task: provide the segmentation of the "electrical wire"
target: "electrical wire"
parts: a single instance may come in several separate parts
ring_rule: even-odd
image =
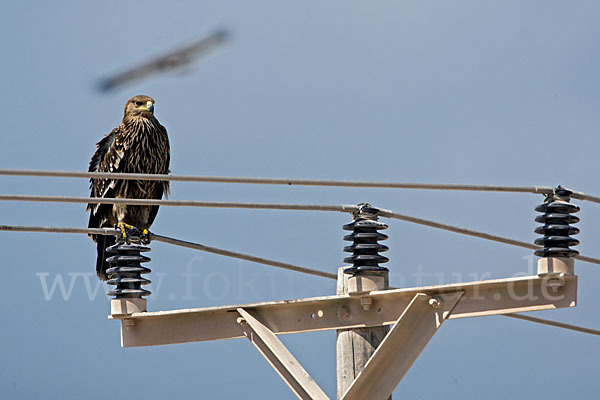
[[[267,265],[294,271],[332,279],[337,279],[336,274],[326,272],[277,261],[222,249],[203,245],[202,244],[185,241],[164,236],[152,233],[152,236],[154,240],[183,247],[194,249],[230,257]]]
[[[202,244],[190,242],[152,233],[153,240],[166,243],[173,245],[194,249],[257,263],[317,276],[333,279],[338,279],[335,274],[296,265],[231,251],[203,245]],[[0,231],[27,232],[66,233],[90,234],[113,235],[119,234],[120,230],[112,228],[87,228],[65,227],[31,226],[20,226],[0,225]]]
[[[119,234],[120,230],[113,228],[88,228],[66,227],[37,226],[24,226],[4,225],[0,225],[0,231],[25,232],[59,233],[86,234],[115,235]]]
[[[15,195],[9,195],[1,194],[0,201],[52,202],[67,203],[102,204],[150,205],[192,207],[225,208],[260,209],[283,210],[324,211],[349,212],[354,212],[358,210],[358,206],[354,205],[315,205],[293,204],[261,203],[227,202],[216,202],[189,200],[166,200],[123,198],[99,198],[64,196]]]
[[[456,233],[502,243],[518,247],[534,250],[540,249],[544,247],[538,245],[513,239],[464,228],[454,226],[433,221],[397,213],[392,212],[388,210],[381,210],[380,215],[382,216],[431,227]],[[595,258],[582,255],[574,255],[575,258],[581,261],[596,264],[600,264],[600,259]]]
[[[534,250],[541,248],[540,246],[517,240],[468,229],[454,226],[433,221],[397,213],[386,210],[382,210],[379,215],[382,216],[431,227],[452,232],[498,242]]]
[[[313,205],[266,203],[217,202],[185,200],[165,200],[114,198],[95,198],[60,196],[12,195],[0,195],[0,201],[19,201],[85,203],[147,205],[182,206],[224,208],[261,209],[317,211],[354,212],[358,211],[359,207],[355,205]],[[513,239],[441,223],[429,220],[392,212],[391,210],[380,209],[379,216],[391,218],[444,230],[460,234],[511,245],[532,250],[543,248],[537,245]],[[581,261],[600,265],[600,259],[576,254],[575,258]]]
[[[593,329],[564,323],[556,321],[548,320],[529,316],[521,314],[504,314],[503,316],[527,321],[550,326],[566,329],[588,334],[596,335],[600,335],[600,330]]]
[[[149,174],[121,173],[89,172],[66,171],[19,170],[11,169],[0,169],[0,175],[13,176],[53,177],[111,179],[140,180],[222,183],[257,184],[312,186],[345,187],[378,188],[403,189],[479,191],[545,194],[552,193],[553,188],[544,186],[519,186],[485,185],[441,184],[356,181],[299,179],[230,177],[206,176]],[[593,196],[573,190],[572,198],[600,203],[600,197]]]

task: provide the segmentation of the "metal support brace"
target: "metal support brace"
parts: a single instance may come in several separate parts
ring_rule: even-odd
[[[451,293],[432,296],[421,293],[416,294],[397,321],[395,325],[382,342],[367,363],[365,367],[352,383],[342,400],[384,400],[388,398],[445,319],[447,319],[462,296],[464,292]]]
[[[329,398],[289,351],[282,342],[278,339],[274,333],[247,311],[242,308],[238,308],[237,311],[240,315],[238,320],[246,336],[262,354],[281,377],[299,398],[305,400],[329,400]]]

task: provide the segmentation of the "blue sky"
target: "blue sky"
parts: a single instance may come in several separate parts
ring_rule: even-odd
[[[0,168],[85,170],[96,141],[120,122],[124,101],[140,92],[156,98],[156,115],[170,133],[172,173],[182,174],[454,183],[564,186],[599,196],[598,169],[600,85],[600,5],[594,1],[301,2],[145,2],[6,2],[0,17],[0,50],[2,54]],[[4,275],[0,306],[0,393],[3,398],[122,399],[132,393],[145,398],[295,398],[248,341],[236,340],[134,349],[120,349],[118,323],[106,320],[110,304],[93,277],[95,245],[84,235],[0,233]],[[439,331],[394,393],[405,398],[564,398],[576,391],[581,399],[595,397],[599,342],[595,337],[499,317],[451,320]],[[533,242],[534,208],[543,199],[536,195],[172,183],[172,199],[330,204],[354,204],[365,201],[383,208]],[[350,221],[350,215],[307,212],[162,208],[152,229],[157,233],[333,272],[343,263],[343,224]],[[335,282],[155,243],[150,254],[154,294],[149,299],[149,310],[188,308],[333,294]],[[510,276],[528,271],[528,251],[391,220],[388,241],[392,285],[431,284]],[[232,41],[185,71],[152,78],[106,95],[94,90],[98,78],[219,28],[231,29]],[[325,332],[281,337],[330,397],[335,397],[335,333]],[[0,224],[86,226],[84,205],[7,203],[0,206]],[[580,283],[578,308],[539,312],[538,316],[597,328],[599,268],[577,262]],[[2,177],[2,193],[87,196],[87,181]],[[580,253],[600,257],[600,207],[581,202]],[[65,293],[49,290],[57,279],[65,283]],[[200,274],[186,286],[185,271]]]

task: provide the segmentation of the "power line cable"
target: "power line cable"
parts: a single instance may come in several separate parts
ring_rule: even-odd
[[[504,314],[503,316],[527,321],[545,325],[550,326],[571,330],[588,334],[596,335],[600,335],[600,330],[598,330],[560,322],[533,317],[521,314]]]
[[[316,205],[294,204],[264,203],[226,202],[216,202],[189,200],[166,200],[123,198],[100,198],[65,196],[50,196],[28,195],[9,195],[1,194],[0,201],[52,202],[65,203],[102,204],[152,205],[188,207],[227,208],[258,209],[283,210],[322,211],[349,212],[354,212],[358,210],[358,206],[354,205]]]
[[[14,195],[0,195],[0,201],[23,201],[48,202],[85,203],[147,205],[181,206],[227,208],[258,209],[285,210],[319,211],[354,212],[358,211],[359,207],[355,205],[314,205],[292,204],[266,203],[218,202],[212,202],[188,200],[167,200],[108,198],[95,198],[60,196]],[[458,227],[429,220],[392,212],[384,209],[380,209],[379,216],[391,218],[444,230],[460,234],[511,245],[532,250],[543,248],[537,245],[513,239],[464,228]],[[600,259],[576,254],[575,258],[582,261],[600,265]]]
[[[386,210],[381,210],[380,215],[382,216],[431,227],[456,233],[502,243],[532,250],[536,250],[544,247],[526,242],[487,233],[454,226],[433,221],[397,213]],[[575,255],[575,258],[581,261],[596,264],[600,264],[600,259],[595,258],[582,255]]]
[[[312,275],[333,279],[338,279],[335,274],[296,265],[231,251],[177,239],[152,233],[153,240],[179,246],[203,251],[262,264]],[[27,232],[64,233],[89,234],[116,235],[120,232],[118,229],[110,228],[87,228],[65,227],[33,226],[20,226],[0,225],[0,231]]]
[[[464,228],[454,226],[433,221],[397,213],[386,210],[382,210],[379,215],[391,218],[426,226],[461,234],[498,242],[534,250],[541,248],[541,246],[517,240],[486,233]]]
[[[217,248],[196,243],[185,241],[164,236],[152,233],[152,236],[154,240],[178,246],[194,249],[230,257],[244,260],[294,271],[332,279],[338,279],[335,274],[295,265],[291,264],[245,254]]]
[[[55,233],[89,234],[112,235],[116,235],[121,231],[114,228],[89,228],[67,227],[38,226],[27,226],[5,225],[0,225],[0,231],[25,232]]]
[[[554,188],[543,186],[515,186],[491,185],[442,184],[356,181],[330,180],[298,179],[273,178],[224,177],[212,176],[172,175],[148,174],[91,172],[64,171],[21,170],[8,169],[0,169],[0,175],[15,176],[80,178],[135,180],[148,180],[217,183],[263,184],[274,185],[283,185],[345,187],[376,188],[404,189],[477,191],[523,193],[546,194],[551,194]],[[593,196],[573,190],[572,198],[600,203],[600,197]]]

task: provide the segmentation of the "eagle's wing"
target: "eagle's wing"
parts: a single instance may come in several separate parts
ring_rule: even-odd
[[[121,135],[119,134],[123,128],[121,124],[96,144],[97,148],[90,162],[88,172],[120,172],[120,164],[125,154],[125,149],[120,139]],[[92,178],[90,181],[90,197],[107,198],[114,198],[115,187],[121,181],[112,179],[98,179]],[[87,209],[90,213],[90,217],[88,227],[93,228],[103,227],[109,219],[109,214],[113,206],[109,204],[88,204]]]
[[[153,199],[157,199],[159,200],[163,198],[163,193],[166,199],[169,195],[170,183],[171,182],[167,181],[160,185],[156,185],[154,194],[153,195]],[[170,171],[168,168],[170,164],[170,149],[167,141],[167,147],[165,157],[165,161],[166,171],[162,172],[169,175]],[[149,218],[149,225],[153,225],[152,224],[156,217],[160,206],[153,206],[150,213]],[[167,132],[164,126],[160,125],[160,129],[164,132],[165,137],[167,136]]]

